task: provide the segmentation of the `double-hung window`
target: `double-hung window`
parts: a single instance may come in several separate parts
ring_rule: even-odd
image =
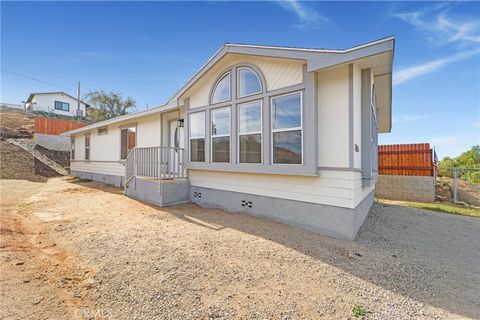
[[[75,160],[75,137],[71,137],[71,159],[74,160]]]
[[[68,113],[69,109],[69,103],[59,101],[55,101],[54,103],[54,107],[56,110],[67,111]]]
[[[221,108],[211,110],[212,126],[211,130],[212,134],[212,138],[211,142],[212,150],[212,162],[230,162],[230,107]]]
[[[121,160],[125,160],[131,151],[136,145],[136,126],[131,126],[133,127],[129,127],[121,128],[121,150],[120,158]]]
[[[273,97],[271,101],[272,124],[273,164],[302,164],[302,92],[296,92],[296,93]]]
[[[262,101],[260,100],[259,100],[238,105],[238,123],[239,145],[239,163],[261,163],[262,159]]]
[[[86,134],[85,137],[85,160],[90,160],[90,134]]]
[[[201,111],[203,112],[198,112],[189,114],[189,135],[190,141],[189,145],[190,151],[190,161],[195,162],[205,162],[205,136],[206,132],[205,128],[206,122],[205,115],[205,111]]]

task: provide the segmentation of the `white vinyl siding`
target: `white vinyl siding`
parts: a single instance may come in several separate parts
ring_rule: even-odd
[[[373,188],[362,188],[362,178],[360,172],[348,171],[320,170],[320,177],[292,176],[269,174],[258,174],[227,172],[196,170],[189,170],[189,175],[190,185],[195,186],[258,195],[291,200],[302,201],[319,204],[324,204],[348,208],[355,208],[360,202]]]

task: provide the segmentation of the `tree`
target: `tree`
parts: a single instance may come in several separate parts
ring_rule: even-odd
[[[118,93],[113,92],[107,93],[102,90],[87,93],[85,96],[89,103],[97,107],[98,108],[90,108],[93,109],[89,112],[89,116],[96,121],[107,120],[119,116],[124,115],[129,113],[129,109],[135,107],[136,101],[129,97],[123,99],[122,95]]]
[[[472,146],[471,149],[462,153],[457,157],[453,158],[449,157],[444,157],[440,162],[440,168],[442,168],[441,173],[442,176],[452,177],[453,176],[451,168],[469,168],[471,169],[476,168],[480,168],[480,146],[478,145],[476,146]],[[468,180],[474,183],[480,183],[480,170],[468,170],[464,169],[461,178],[465,180]]]

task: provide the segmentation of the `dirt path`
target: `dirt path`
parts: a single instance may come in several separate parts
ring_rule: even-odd
[[[1,188],[0,267],[1,271],[0,280],[2,289],[1,294],[1,319],[72,319],[80,315],[85,307],[91,308],[92,304],[85,283],[92,271],[82,265],[69,251],[57,245],[54,232],[56,228],[43,219],[32,216],[30,208],[37,202],[45,199],[46,194],[53,191],[51,185],[11,180],[1,180]]]
[[[122,196],[120,189],[89,183],[75,184],[55,177],[45,184],[3,179],[1,186],[2,203],[1,266],[2,307],[0,315],[2,319],[68,319],[87,315],[97,319],[177,319],[181,318],[210,319],[216,318],[271,319],[354,319],[352,308],[361,304],[368,312],[365,319],[443,319],[480,317],[480,299],[477,291],[480,286],[480,219],[433,213],[411,208],[380,204],[375,206],[355,242],[340,241],[269,221],[240,214],[201,208],[192,204],[163,208],[150,206]]]

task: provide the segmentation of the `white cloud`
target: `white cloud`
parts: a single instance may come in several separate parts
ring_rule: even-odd
[[[305,5],[301,2],[296,0],[286,0],[277,2],[286,10],[293,13],[298,17],[299,23],[294,26],[304,29],[311,28],[319,28],[324,26],[330,22],[329,18],[319,13],[312,8]]]
[[[443,45],[449,43],[456,43],[462,45],[476,44],[480,43],[480,21],[477,16],[471,17],[454,17],[448,14],[451,8],[450,4],[445,2],[435,6],[431,5],[421,10],[409,12],[396,13],[394,16],[416,27],[421,31],[426,33],[428,39],[436,44]]]
[[[449,64],[469,57],[479,53],[480,49],[476,49],[474,50],[470,50],[464,51],[442,58],[434,60],[421,64],[405,68],[399,71],[394,73],[393,82],[394,86],[404,82],[416,77],[429,73],[433,72],[444,66]]]

